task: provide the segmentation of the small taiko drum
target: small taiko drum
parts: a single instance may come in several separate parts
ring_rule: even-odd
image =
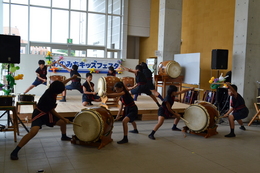
[[[75,117],[73,122],[81,126],[74,125],[73,128],[75,134],[79,140],[86,142],[95,142],[99,140],[102,136],[107,136],[111,134],[112,132],[114,120],[112,115],[109,110],[103,107],[95,107],[87,109],[82,109]]]
[[[124,84],[126,87],[130,87],[134,86],[135,82],[135,78],[133,77],[122,77],[121,80]]]
[[[172,78],[176,78],[180,76],[182,68],[181,70],[181,68],[180,64],[178,62],[171,60],[167,61],[164,61],[159,64],[158,69],[158,74],[162,76],[168,76]]]
[[[34,102],[34,99],[35,95],[31,94],[19,94],[18,97],[18,101],[23,101]]]
[[[13,106],[13,104],[15,101],[14,102],[15,95],[0,95],[0,106]]]
[[[196,133],[199,133],[204,131],[208,128],[214,128],[216,125],[216,120],[218,116],[219,118],[219,113],[216,107],[212,104],[208,102],[199,102],[198,104],[194,104],[190,106],[186,109],[184,113],[183,118],[189,122],[190,123],[185,123],[188,128]]]
[[[97,92],[100,97],[104,96],[105,93],[113,93],[114,91],[114,85],[118,82],[120,82],[120,78],[113,76],[106,76],[108,77],[103,77],[99,78],[97,85]]]
[[[65,76],[57,75],[51,75],[53,76],[49,76],[50,80],[49,84],[50,82],[50,84],[55,81],[58,80],[59,81],[63,81],[67,78]]]

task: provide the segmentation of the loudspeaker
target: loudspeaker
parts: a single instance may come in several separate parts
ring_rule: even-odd
[[[213,49],[212,52],[212,58],[211,65],[211,69],[227,69],[228,67],[228,50],[222,49]]]
[[[20,63],[20,36],[5,35],[1,35],[0,33],[0,63]]]

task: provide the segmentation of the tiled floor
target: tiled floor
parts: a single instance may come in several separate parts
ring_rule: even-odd
[[[220,133],[207,139],[201,136],[188,134],[185,138],[183,132],[179,132],[171,131],[172,119],[168,119],[155,135],[156,141],[151,140],[146,136],[150,133],[157,121],[137,121],[139,134],[129,134],[129,143],[120,145],[115,142],[121,140],[123,135],[121,122],[115,122],[114,125],[112,137],[114,141],[103,148],[99,150],[96,148],[77,145],[66,142],[60,140],[60,132],[58,127],[51,128],[45,127],[39,132],[37,136],[28,143],[25,147],[19,151],[19,161],[13,161],[9,159],[10,152],[14,149],[16,145],[13,141],[13,132],[0,133],[0,173],[34,173],[41,169],[48,173],[57,173],[61,172],[76,173],[100,173],[104,172],[109,173],[142,173],[146,172],[153,173],[166,173],[170,172],[187,173],[202,173],[206,172],[215,173],[231,173],[235,172],[242,173],[256,173],[260,171],[260,125],[256,124],[251,125],[250,127],[246,126],[247,130],[245,131],[240,130],[237,124],[235,130],[237,137],[233,138],[226,138],[223,136],[229,132],[229,127],[226,122],[219,125],[217,131]],[[68,127],[68,135],[74,134],[71,123]],[[181,121],[177,127],[183,127],[184,123]],[[21,127],[22,136],[26,131]],[[129,129],[132,129],[131,124],[129,124]],[[20,140],[21,136],[17,138]]]

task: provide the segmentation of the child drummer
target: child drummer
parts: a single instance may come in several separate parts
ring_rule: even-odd
[[[62,82],[60,81],[54,81],[39,99],[37,106],[34,110],[32,116],[32,121],[31,128],[28,134],[25,135],[21,140],[17,146],[12,152],[10,156],[11,161],[12,160],[18,160],[18,154],[19,150],[31,140],[38,132],[42,127],[42,125],[46,125],[52,128],[55,124],[56,125],[60,126],[60,128],[62,135],[61,140],[64,141],[70,141],[71,139],[66,134],[66,124],[70,123],[68,119],[65,118],[56,112],[55,109],[57,105],[56,103],[56,99],[57,95],[63,92],[65,88],[65,84],[71,80],[77,78],[76,74],[74,76]]]
[[[181,115],[177,113],[172,110],[172,107],[174,103],[175,97],[180,94],[184,93],[190,90],[194,90],[194,88],[187,89],[180,91],[178,91],[178,88],[174,85],[170,85],[167,91],[167,95],[164,99],[158,111],[158,122],[155,126],[153,130],[148,136],[150,139],[155,140],[154,134],[156,133],[156,132],[161,126],[166,118],[173,117],[175,117],[174,122],[172,129],[174,131],[181,131],[178,127],[177,129],[177,125],[181,117]]]
[[[156,98],[152,93],[150,90],[149,86],[148,86],[146,77],[142,71],[143,71],[143,67],[141,65],[137,65],[136,68],[136,70],[134,70],[121,66],[123,70],[130,72],[135,74],[136,84],[132,87],[127,88],[130,89],[131,89],[131,94],[135,95],[134,100],[135,101],[137,101],[137,96],[142,93],[144,93],[151,97],[154,100],[158,107],[160,107],[160,105]]]
[[[96,94],[98,93],[94,91],[94,83],[90,82],[92,81],[92,74],[90,73],[86,73],[86,81],[83,85],[83,90],[82,101],[82,105],[85,106],[89,106],[94,104],[90,103],[93,101],[100,102],[101,100],[101,98]]]
[[[124,117],[122,121],[123,126],[123,130],[124,136],[122,140],[117,142],[119,144],[129,143],[128,142],[128,122],[132,123],[134,130],[129,131],[129,132],[134,133],[139,133],[137,129],[137,124],[136,126],[135,120],[137,117],[138,113],[138,109],[131,95],[128,90],[125,86],[123,82],[117,82],[114,87],[116,93],[109,93],[106,95],[111,96],[116,96],[120,97],[121,105],[119,109],[118,113],[115,120],[119,120],[121,117],[121,113],[124,107],[124,114],[123,112]]]
[[[246,118],[248,116],[249,112],[249,111],[245,104],[244,98],[238,93],[237,92],[237,87],[236,85],[232,85],[228,82],[226,82],[226,83],[228,87],[228,92],[229,96],[232,96],[231,102],[231,106],[229,110],[223,117],[228,117],[230,128],[230,133],[224,136],[227,137],[234,137],[236,136],[234,132],[235,125],[234,122],[235,120],[239,123],[241,131],[242,130],[246,130],[246,128],[244,127],[242,119]]]

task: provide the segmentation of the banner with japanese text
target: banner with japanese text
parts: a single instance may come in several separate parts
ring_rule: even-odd
[[[86,73],[90,72],[99,73],[107,73],[108,71],[108,69],[111,65],[116,70],[119,68],[122,61],[121,59],[109,59],[95,58],[97,59],[89,58],[83,58],[67,57],[63,57],[59,62],[68,68],[71,69],[73,65],[77,65],[78,67],[78,72],[81,73]],[[60,65],[56,63],[49,69],[50,73],[51,71],[60,72],[69,72]],[[60,59],[60,57],[54,57],[51,59],[51,63]]]

